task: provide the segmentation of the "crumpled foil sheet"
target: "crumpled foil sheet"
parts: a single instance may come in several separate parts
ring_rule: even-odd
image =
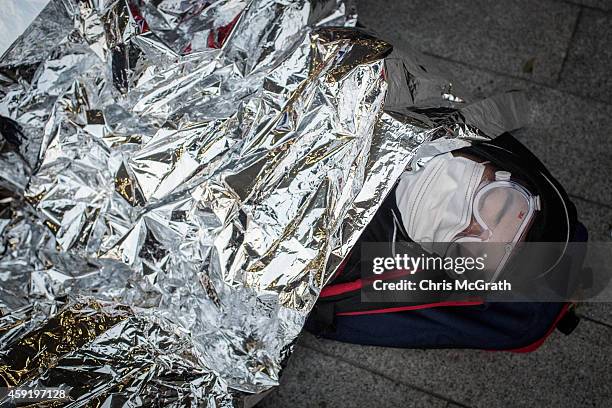
[[[433,73],[416,55],[396,53],[388,43],[356,29],[355,7],[340,0],[313,1],[263,0],[53,0],[0,60],[0,386],[69,387],[71,399],[65,406],[200,406],[223,407],[252,405],[258,395],[278,384],[279,374],[319,293],[406,166],[420,152],[451,150],[519,126],[524,106],[514,93],[474,102],[456,94],[452,83]]]

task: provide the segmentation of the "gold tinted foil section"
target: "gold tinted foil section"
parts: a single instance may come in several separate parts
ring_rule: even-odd
[[[105,313],[99,303],[93,301],[89,304],[76,304],[65,308],[45,322],[42,326],[22,337],[8,347],[0,357],[0,378],[3,382],[3,387],[11,387],[20,385],[36,376],[42,371],[46,370],[55,365],[61,356],[76,350],[128,316],[127,310],[115,310],[113,314]],[[4,328],[4,333],[15,326]]]

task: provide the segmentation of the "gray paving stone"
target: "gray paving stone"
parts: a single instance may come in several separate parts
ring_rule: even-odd
[[[360,0],[358,4],[360,20],[364,25],[397,44],[405,43],[422,50],[459,61],[505,73],[547,83],[556,82],[579,10],[577,6],[566,3],[557,3],[550,0],[539,1],[523,0],[502,1],[488,0],[469,2],[458,2],[450,0],[433,0],[426,3],[414,0],[400,1]]]
[[[559,1],[565,2],[569,2],[575,4],[582,5],[588,7],[595,8],[608,11],[612,11],[612,1],[608,0],[570,0],[568,1],[562,0]]]
[[[592,241],[604,241],[608,242],[612,241],[612,212],[609,208],[605,207],[578,199],[574,199],[581,221],[587,228],[589,232],[589,239]],[[580,314],[612,326],[612,303],[580,303],[577,310]]]
[[[294,408],[303,407],[307,408],[344,407],[358,408],[363,407],[433,407],[444,408],[448,402],[398,383],[392,381],[373,373],[338,360],[311,349],[298,346],[290,359],[281,379],[281,385],[256,406],[262,408],[290,407]]]
[[[604,101],[609,101],[612,93],[612,13],[606,13],[596,10],[584,9],[573,40],[570,46],[565,66],[561,74],[560,87],[577,93]]]
[[[583,303],[579,304],[577,310],[577,314],[609,326],[612,327],[612,303],[607,303],[599,302],[597,303]]]
[[[516,133],[517,138],[535,153],[551,172],[563,185],[569,193],[602,203],[612,203],[612,184],[609,177],[612,172],[612,163],[610,159],[612,152],[612,106],[599,103],[572,96],[560,91],[545,88],[541,89],[531,89],[528,95],[532,106],[531,124],[525,129]]]
[[[437,70],[447,78],[453,81],[455,87],[458,85],[461,92],[468,92],[474,97],[471,99],[486,97],[510,90],[526,90],[537,86],[525,80],[507,75],[496,73],[490,70],[477,68],[466,64],[443,58],[430,55],[423,55],[424,60],[429,63],[428,69],[432,68]]]
[[[350,345],[316,338],[305,334],[301,340],[303,344],[363,365],[393,378],[397,378],[427,390],[434,391],[462,404],[475,407],[587,407],[612,407],[612,371],[610,367],[612,360],[612,329],[583,320],[571,336],[555,333],[538,351],[527,354],[499,353],[471,350],[407,350]]]
[[[574,198],[573,201],[576,206],[581,222],[586,226],[589,233],[589,240],[601,242],[603,241],[608,242],[612,242],[612,210],[608,207],[606,207]]]

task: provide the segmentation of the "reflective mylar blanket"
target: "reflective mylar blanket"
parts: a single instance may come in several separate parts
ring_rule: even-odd
[[[347,252],[420,145],[422,155],[455,148],[517,126],[521,106],[512,93],[471,104],[455,94],[452,84],[434,74],[413,55],[399,55],[385,42],[352,28],[356,18],[351,6],[340,1],[238,0],[52,0],[0,61],[0,386],[70,388],[70,406],[243,406],[249,398],[278,384],[279,373],[321,288]]]

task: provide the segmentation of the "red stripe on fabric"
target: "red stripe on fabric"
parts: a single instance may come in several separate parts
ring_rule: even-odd
[[[347,292],[359,290],[362,288],[362,280],[356,280],[356,281],[328,286],[323,288],[320,294],[321,298],[329,297],[339,295]]]
[[[464,306],[474,306],[483,304],[483,300],[468,300],[464,301],[455,301],[439,302],[427,304],[414,305],[410,306],[404,306],[389,308],[364,311],[345,312],[337,313],[337,316],[348,316],[365,315],[372,314],[391,313],[405,311],[426,309],[430,308],[439,307]]]
[[[538,349],[545,341],[554,331],[556,329],[557,325],[569,310],[570,305],[569,303],[564,305],[564,306],[555,320],[544,336],[532,343],[526,346],[514,349],[500,350],[499,351],[507,351],[517,353],[525,353],[532,352]],[[493,351],[497,351],[499,350],[490,350]]]

